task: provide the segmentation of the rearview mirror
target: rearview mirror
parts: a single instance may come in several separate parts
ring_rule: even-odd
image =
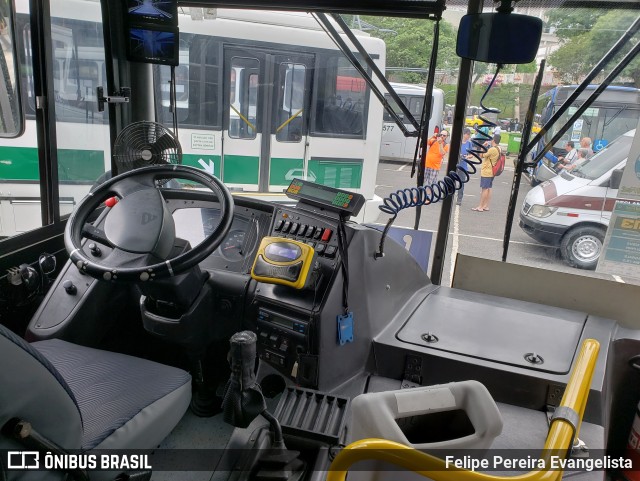
[[[462,16],[458,32],[456,52],[458,56],[480,62],[502,64],[522,64],[529,63],[535,59],[538,49],[541,37],[543,23],[541,19],[534,17],[516,14],[498,13],[482,13]]]
[[[0,2],[0,137],[16,137],[22,135],[24,126],[19,86],[18,61],[16,53],[15,34],[15,8],[12,0]]]

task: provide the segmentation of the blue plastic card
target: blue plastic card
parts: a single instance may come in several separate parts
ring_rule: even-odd
[[[353,312],[349,312],[344,315],[340,315],[337,317],[338,333],[338,341],[341,346],[349,342],[353,342]]]

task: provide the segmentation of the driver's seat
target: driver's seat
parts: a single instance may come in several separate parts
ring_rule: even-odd
[[[66,450],[119,449],[150,449],[156,447],[176,425],[187,409],[191,398],[191,376],[183,370],[134,357],[90,348],[55,339],[36,342],[29,344],[0,324],[0,428],[12,418],[19,418],[29,422],[39,434]],[[5,435],[0,435],[0,449],[20,449],[19,444]]]

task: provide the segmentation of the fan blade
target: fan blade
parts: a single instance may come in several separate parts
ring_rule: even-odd
[[[150,149],[153,155],[154,163],[155,163],[161,159],[165,159],[168,157],[162,153],[168,149],[176,150],[176,143],[172,135],[167,133],[163,133],[156,141],[156,142],[150,145]]]

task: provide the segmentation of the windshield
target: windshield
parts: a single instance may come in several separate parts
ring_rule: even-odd
[[[627,158],[633,139],[631,136],[621,136],[587,161],[575,169],[572,174],[578,177],[585,178],[593,180],[598,178],[616,166],[622,161]]]

